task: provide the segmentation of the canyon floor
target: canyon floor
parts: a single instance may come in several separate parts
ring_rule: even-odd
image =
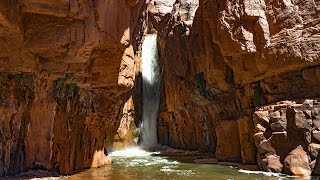
[[[163,146],[159,146],[154,152],[144,150],[139,147],[134,147],[112,152],[110,155],[112,159],[112,164],[97,168],[90,169],[67,176],[60,176],[56,174],[50,174],[49,172],[36,170],[23,173],[17,176],[5,179],[28,179],[59,180],[78,180],[82,179],[93,180],[103,179],[112,180],[122,180],[154,179],[202,179],[208,179],[223,180],[227,179],[254,180],[275,180],[280,179],[284,180],[289,179],[295,180],[312,179],[319,179],[316,177],[307,177],[289,176],[284,174],[258,171],[258,168],[253,166],[244,166],[239,163],[219,162],[214,158],[212,154],[196,151],[192,151],[178,150]]]

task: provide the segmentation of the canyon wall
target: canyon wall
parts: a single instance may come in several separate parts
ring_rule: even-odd
[[[110,163],[106,150],[115,142],[122,147],[122,141],[127,138],[127,144],[133,143],[128,127],[133,120],[133,90],[136,68],[137,51],[144,27],[145,7],[145,1],[131,0],[116,1],[112,0],[23,0],[5,0],[0,2],[0,138],[0,176],[12,175],[32,169],[42,169],[67,174],[84,168],[95,167]]]
[[[319,98],[320,92],[320,50],[320,11],[319,1],[281,0],[266,1],[262,0],[241,0],[237,1],[225,0],[206,0],[168,1],[154,0],[149,5],[149,21],[154,29],[159,35],[160,62],[163,68],[163,75],[162,98],[158,126],[159,143],[173,147],[185,149],[209,151],[214,153],[219,161],[240,162],[244,164],[258,164],[261,170],[294,174],[316,174],[317,164],[314,160],[319,144],[315,140],[317,128],[313,123],[319,119],[318,104],[316,100],[310,105],[302,105],[310,99]],[[272,121],[271,114],[279,108],[266,108],[269,104],[280,103],[286,100],[290,100],[285,102],[284,111],[293,113],[283,113],[282,123]],[[267,122],[263,124],[256,122],[255,114],[259,113],[260,106],[268,112],[262,119]],[[309,126],[300,127],[300,121],[309,122]],[[292,172],[295,167],[300,167],[306,171]],[[299,133],[304,135],[298,135],[290,133],[299,128]],[[298,140],[304,137],[308,140],[294,142],[295,136]],[[302,113],[312,111],[313,115],[307,116]],[[299,158],[306,162],[293,163]],[[293,112],[298,113],[296,119]],[[287,149],[284,152],[278,149]],[[281,143],[288,140],[286,144]]]
[[[110,159],[106,155],[110,148],[121,148],[137,143],[142,111],[142,85],[140,65],[141,44],[145,33],[158,33],[159,59],[162,70],[161,103],[158,124],[159,143],[175,148],[213,152],[219,161],[239,162],[243,164],[258,165],[261,170],[294,174],[320,174],[318,153],[320,144],[318,136],[320,81],[320,2],[314,0],[159,0],[2,0],[0,6],[0,176],[11,175],[32,169],[42,169],[67,174],[84,168],[95,167],[110,163]]]

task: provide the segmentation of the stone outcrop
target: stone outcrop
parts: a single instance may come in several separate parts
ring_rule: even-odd
[[[260,168],[267,171],[278,172],[282,172],[281,168],[283,163],[283,172],[296,175],[310,175],[313,168],[312,165],[312,161],[316,161],[319,150],[319,141],[317,141],[317,136],[318,128],[316,124],[319,121],[320,105],[319,101],[315,100],[306,100],[301,102],[297,101],[283,101],[273,105],[264,106],[255,111],[253,117],[255,128],[254,138],[257,149],[257,159]],[[270,156],[274,158],[270,164]],[[274,168],[275,165],[280,168]]]

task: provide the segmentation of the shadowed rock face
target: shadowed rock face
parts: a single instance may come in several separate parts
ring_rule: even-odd
[[[16,174],[28,169],[32,169],[55,170],[60,173],[70,173],[77,169],[88,168],[101,161],[105,157],[94,155],[100,151],[104,152],[105,141],[111,143],[120,123],[118,119],[118,114],[121,109],[122,101],[121,96],[109,91],[105,89],[97,89],[85,90],[80,88],[74,83],[68,83],[68,79],[48,80],[43,76],[39,77],[34,75],[16,74],[12,74],[2,73],[0,78],[2,85],[0,89],[1,93],[0,104],[1,102],[1,149],[2,175],[11,174]]]

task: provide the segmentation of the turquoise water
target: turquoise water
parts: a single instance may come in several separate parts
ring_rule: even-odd
[[[115,180],[146,180],[157,179],[162,180],[172,179],[176,180],[189,179],[197,179],[201,180],[208,179],[222,180],[233,179],[245,180],[256,179],[266,180],[286,179],[310,179],[310,177],[290,177],[274,173],[257,172],[240,170],[233,167],[214,164],[197,164],[190,162],[183,162],[176,160],[168,156],[160,156],[159,153],[152,153],[141,150],[137,148],[130,149],[121,151],[117,151],[111,154],[113,162],[112,165],[96,169],[91,169],[72,176],[61,178],[64,179],[87,179],[98,180],[102,179]]]

